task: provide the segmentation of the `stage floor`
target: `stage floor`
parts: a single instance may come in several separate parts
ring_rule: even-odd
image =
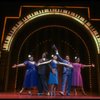
[[[21,95],[18,93],[17,92],[15,93],[11,92],[13,93],[0,93],[0,99],[100,99],[100,96],[94,95],[88,95],[88,94],[85,96],[84,96],[80,94],[79,94],[76,96],[74,96],[74,94],[69,95],[71,96],[65,96],[67,95],[63,96],[62,96],[58,93],[57,92],[56,96],[44,96],[46,95],[38,96],[37,94],[29,95],[26,93],[21,94]]]

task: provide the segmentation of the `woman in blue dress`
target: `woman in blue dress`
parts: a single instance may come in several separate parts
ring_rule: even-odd
[[[34,60],[33,62],[33,57],[30,55],[28,55],[28,60],[23,63],[19,64],[16,65],[16,63],[13,67],[12,65],[12,68],[21,67],[26,67],[26,71],[25,74],[22,88],[19,93],[21,94],[25,88],[29,89],[28,94],[32,95],[31,90],[33,87],[37,87],[38,82],[38,78],[37,74],[38,76],[37,71],[37,66],[35,62]]]
[[[70,64],[64,63],[57,61],[57,55],[52,55],[52,59],[50,63],[50,71],[48,83],[50,86],[50,95],[53,96],[51,95],[55,96],[57,94],[55,93],[58,85],[58,73],[57,66],[58,64],[62,65],[66,65],[66,67],[72,67],[72,65]]]
[[[58,56],[54,55],[51,57],[53,58],[50,63],[50,71],[48,83],[50,86],[50,94],[51,96],[56,94],[55,93],[55,92],[57,88],[58,82],[58,76],[57,63],[58,65],[57,61],[57,57]]]

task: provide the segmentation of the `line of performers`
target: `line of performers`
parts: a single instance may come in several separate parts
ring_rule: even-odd
[[[62,80],[61,91],[58,92],[62,95],[65,95],[70,96],[71,87],[73,86],[74,88],[74,95],[77,95],[77,93],[76,89],[80,87],[81,91],[82,91],[83,95],[87,95],[86,94],[83,88],[83,82],[81,72],[81,68],[88,67],[95,67],[94,64],[89,65],[81,64],[80,62],[80,58],[76,57],[75,56],[75,61],[74,63],[70,61],[70,58],[67,54],[64,60],[59,54],[58,50],[54,44],[52,48],[55,50],[55,55],[52,55],[52,59],[49,60],[47,57],[47,52],[45,52],[42,54],[42,58],[36,63],[34,60],[32,55],[28,55],[28,60],[23,63],[19,64],[15,64],[11,67],[13,68],[22,67],[26,67],[26,71],[25,74],[22,88],[19,93],[22,94],[23,90],[28,89],[28,94],[32,95],[32,91],[33,87],[37,87],[38,91],[38,96],[45,94],[46,95],[55,96],[56,94],[57,87],[59,83],[58,80],[58,70],[57,68],[58,64],[62,66],[63,68]],[[48,81],[46,79],[46,67],[49,67],[50,69]],[[50,88],[49,90],[48,86],[49,84]]]

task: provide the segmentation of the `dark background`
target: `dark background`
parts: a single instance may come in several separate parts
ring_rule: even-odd
[[[0,37],[1,37],[3,26],[5,16],[18,16],[18,12],[20,7],[20,5],[40,5],[51,6],[55,5],[53,6],[83,6],[90,7],[90,14],[91,18],[100,18],[100,10],[99,12],[100,6],[100,0],[0,0]]]

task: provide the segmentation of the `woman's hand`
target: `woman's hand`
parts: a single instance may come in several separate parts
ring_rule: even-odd
[[[54,69],[52,69],[52,73],[55,74],[56,74],[56,70]]]
[[[12,68],[16,68],[17,66],[15,63],[12,67]]]
[[[95,67],[95,65],[93,64],[90,66]]]

